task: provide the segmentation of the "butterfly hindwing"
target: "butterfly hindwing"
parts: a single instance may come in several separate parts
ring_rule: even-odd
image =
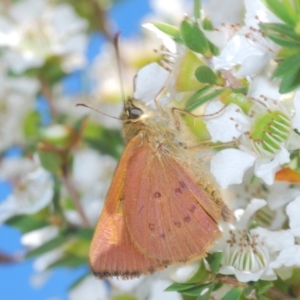
[[[208,214],[201,204],[202,200],[208,206],[210,201],[193,180],[187,170],[175,159],[167,154],[158,154],[152,150],[150,146],[145,145],[139,147],[129,161],[124,187],[124,208],[126,224],[131,238],[137,246],[146,256],[165,264],[188,261],[205,256],[207,251],[221,235],[216,220]],[[139,185],[135,185],[137,176],[139,180]]]

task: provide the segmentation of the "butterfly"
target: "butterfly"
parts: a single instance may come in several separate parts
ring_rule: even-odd
[[[222,199],[218,186],[210,173],[205,161],[198,156],[198,149],[192,146],[198,143],[183,120],[182,114],[171,108],[162,108],[152,109],[143,102],[134,98],[130,98],[125,101],[123,111],[120,118],[123,124],[122,132],[126,146],[116,170],[101,214],[94,234],[90,249],[90,266],[96,277],[103,278],[117,276],[127,279],[154,272],[176,263],[185,263],[205,257],[207,253],[217,240],[222,236],[217,223],[222,220],[229,222],[233,219],[232,213]]]

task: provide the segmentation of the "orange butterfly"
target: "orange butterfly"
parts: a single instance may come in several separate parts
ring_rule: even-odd
[[[162,269],[171,264],[188,262],[204,257],[216,240],[222,236],[218,226],[219,220],[232,221],[232,213],[222,200],[216,184],[205,164],[198,156],[194,146],[197,142],[179,116],[175,117],[173,109],[164,109],[153,110],[149,108],[142,102],[132,98],[125,102],[121,119],[123,123],[123,131],[126,147],[117,168],[102,212],[96,228],[90,250],[90,263],[92,270],[97,277],[121,276],[123,278],[130,278],[149,273]]]

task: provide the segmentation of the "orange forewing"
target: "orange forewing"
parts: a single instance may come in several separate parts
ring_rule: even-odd
[[[163,264],[172,264],[178,262],[184,262],[205,256],[206,252],[221,235],[216,221],[220,219],[220,214],[210,216],[210,212],[214,214],[216,204],[207,197],[193,180],[188,172],[178,161],[168,154],[164,153],[156,154],[148,145],[139,147],[131,157],[129,161],[124,187],[124,209],[126,224],[131,238],[135,244],[146,256],[159,261]],[[139,178],[139,185],[136,184],[136,178]]]
[[[128,169],[128,162],[137,150],[141,141],[138,135],[129,142],[119,163],[102,212],[94,234],[90,250],[90,264],[93,271],[96,276],[102,278],[110,276],[120,276],[126,278],[135,277],[141,274],[145,274],[161,268],[161,264],[144,255],[135,245],[132,241],[125,223],[123,207],[123,202],[125,202],[124,191],[124,184]]]

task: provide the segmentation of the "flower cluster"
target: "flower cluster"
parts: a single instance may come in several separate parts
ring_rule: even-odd
[[[17,256],[12,255],[10,260],[14,262],[35,256],[34,266],[36,273],[30,280],[34,286],[41,286],[57,266],[72,267],[87,266],[90,241],[104,202],[116,165],[123,148],[118,115],[122,108],[124,95],[131,95],[156,110],[156,97],[161,107],[175,107],[181,110],[191,131],[199,140],[199,158],[206,163],[236,219],[231,223],[218,224],[223,235],[204,258],[184,265],[174,265],[161,272],[129,281],[113,278],[102,281],[94,279],[88,270],[69,294],[70,299],[169,299],[181,299],[181,294],[192,299],[291,299],[299,297],[300,243],[300,98],[299,5],[294,1],[232,0],[219,1],[215,0],[199,1],[151,1],[152,14],[144,18],[144,37],[122,41],[122,58],[116,58],[112,42],[114,34],[106,13],[113,1],[87,1],[85,8],[75,1],[19,0],[0,4],[0,160],[0,180],[5,182],[12,190],[0,203],[0,222],[21,229],[24,251]],[[96,55],[88,56],[90,31],[99,31],[107,40]],[[100,117],[74,104],[86,101],[105,115]],[[122,89],[116,61],[122,64]],[[76,81],[76,88],[69,90],[71,80]]]

